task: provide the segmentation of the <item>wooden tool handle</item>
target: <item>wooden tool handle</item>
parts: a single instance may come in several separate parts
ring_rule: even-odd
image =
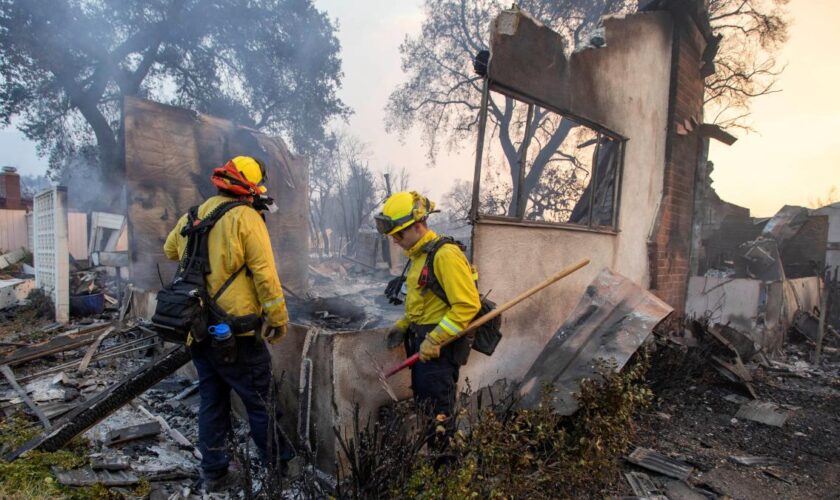
[[[539,284],[529,289],[507,302],[470,323],[457,337],[452,337],[444,341],[442,347],[473,331],[529,297],[565,277],[584,267],[590,263],[590,259],[583,259],[578,262],[563,269],[548,278]],[[411,366],[419,360],[419,353],[416,353],[384,374],[386,379],[387,378],[403,369]]]

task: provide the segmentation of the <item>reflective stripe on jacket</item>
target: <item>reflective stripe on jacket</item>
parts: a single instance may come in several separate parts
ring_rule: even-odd
[[[206,276],[208,291],[211,298],[229,277],[244,265],[249,272],[240,273],[218,300],[218,305],[227,313],[234,316],[265,313],[269,326],[280,326],[288,323],[288,315],[279,277],[276,270],[269,234],[263,220],[257,211],[247,205],[233,208],[218,220],[209,235],[208,247],[211,272]],[[187,221],[187,215],[183,215],[169,235],[164,245],[165,256],[173,260],[180,260],[186,247],[187,239],[179,233]],[[198,216],[203,218],[221,204],[232,201],[230,197],[218,195],[208,199],[199,207]]]

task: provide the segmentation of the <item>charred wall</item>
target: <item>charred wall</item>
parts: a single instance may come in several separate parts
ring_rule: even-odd
[[[492,290],[491,299],[501,304],[565,266],[582,258],[590,258],[590,265],[520,304],[503,315],[504,338],[492,358],[476,353],[462,372],[462,380],[469,379],[473,387],[482,387],[502,378],[518,380],[577,303],[586,287],[603,267],[607,267],[644,286],[648,283],[647,241],[652,231],[662,195],[671,68],[673,19],[668,12],[651,12],[604,20],[606,47],[575,52],[565,65],[557,63],[554,54],[527,49],[528,44],[518,44],[519,59],[511,55],[497,58],[497,38],[524,36],[555,36],[537,26],[528,27],[529,20],[526,16],[514,23],[522,30],[510,35],[493,35],[490,78],[504,79],[494,84],[536,98],[560,110],[596,123],[626,138],[617,231],[606,232],[502,222],[478,218],[473,233],[474,261],[479,270],[479,287],[484,292]],[[517,75],[528,70],[533,78],[524,79]]]
[[[829,224],[828,216],[811,215],[808,220],[792,239],[785,244],[781,252],[781,258],[787,279],[821,275],[824,264],[825,266]]]
[[[266,215],[266,223],[272,242],[279,274],[285,285],[295,291],[304,290],[307,284],[308,234],[308,171],[304,160],[291,153],[280,138],[268,136],[224,120],[184,109],[129,97],[124,102],[127,198],[132,280],[138,288],[159,289],[158,265],[164,281],[170,279],[176,266],[163,255],[163,242],[179,218],[192,206],[215,194],[215,189],[209,179],[212,169],[222,165],[232,157],[240,155],[256,155],[266,160],[269,193],[274,197],[280,211]]]

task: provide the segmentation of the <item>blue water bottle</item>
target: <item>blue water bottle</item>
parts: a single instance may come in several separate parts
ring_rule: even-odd
[[[228,324],[222,323],[208,327],[208,331],[212,338],[213,356],[218,363],[223,364],[230,364],[236,361],[237,352],[236,340]]]
[[[208,331],[214,340],[221,341],[228,339],[232,334],[229,325],[224,323],[220,323],[220,324],[209,326]]]

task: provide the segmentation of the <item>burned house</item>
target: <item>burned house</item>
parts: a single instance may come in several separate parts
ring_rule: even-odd
[[[530,400],[541,381],[554,381],[564,391],[555,403],[560,411],[572,413],[577,405],[571,396],[581,378],[591,375],[593,358],[608,357],[620,367],[646,339],[651,329],[671,312],[702,315],[721,307],[715,320],[757,332],[753,343],[772,349],[794,302],[807,310],[817,301],[813,280],[798,282],[783,279],[786,273],[803,272],[814,255],[810,245],[798,243],[776,248],[790,265],[777,279],[746,283],[700,275],[743,254],[742,244],[785,224],[755,224],[747,210],[720,200],[709,187],[708,141],[734,139],[703,120],[703,78],[709,74],[718,40],[712,35],[702,1],[646,1],[636,14],[606,18],[587,46],[570,51],[561,36],[517,8],[503,11],[492,23],[489,53],[485,65],[473,188],[471,258],[480,271],[479,288],[501,304],[571,263],[586,258],[591,264],[503,314],[503,340],[491,358],[474,353],[461,373],[462,384],[478,389],[504,381],[523,384]],[[172,276],[174,265],[162,255],[163,241],[182,213],[214,192],[208,173],[235,154],[252,154],[268,159],[268,190],[278,199],[280,211],[266,217],[281,277],[290,295],[304,297],[309,285],[308,176],[305,161],[288,150],[284,141],[212,116],[129,97],[124,103],[128,254],[135,315],[149,319],[154,308],[154,291]],[[403,349],[386,349],[387,327],[402,311],[384,303],[378,289],[379,303],[372,299],[361,306],[345,297],[310,300],[292,312],[293,322],[306,313],[331,317],[339,306],[345,325],[293,324],[285,341],[270,348],[275,375],[281,382],[285,432],[314,456],[318,469],[335,473],[340,448],[336,437],[351,428],[356,410],[365,422],[392,400],[379,381],[383,369],[404,361]],[[409,371],[400,372],[388,381],[397,400],[411,397]],[[367,267],[375,267],[381,240],[373,232],[363,236]],[[800,220],[795,232],[822,238],[834,225]],[[571,342],[562,342],[568,324],[585,324]],[[365,293],[356,288],[346,294],[357,299]],[[620,312],[618,316],[602,308],[606,304]],[[398,274],[402,265],[392,263],[391,271]]]
[[[510,337],[492,358],[474,360],[464,372],[478,387],[503,377],[517,380],[540,351],[595,276],[605,266],[647,288],[680,313],[684,309],[690,262],[695,180],[703,139],[703,79],[709,69],[716,45],[700,2],[651,2],[637,14],[603,19],[603,46],[581,49],[567,56],[561,37],[520,10],[505,11],[494,21],[479,142],[473,193],[473,258],[481,273],[481,290],[493,290],[494,300],[503,301],[573,259],[587,257],[593,264],[505,315],[503,329]],[[500,189],[494,171],[497,137],[515,136],[514,143],[521,143],[508,187]],[[500,105],[506,107],[501,114],[517,112],[529,118],[524,128],[516,119],[505,130],[493,116]],[[537,210],[543,193],[554,196],[552,210]],[[498,210],[498,204],[485,202],[495,192],[502,193],[507,210]]]

